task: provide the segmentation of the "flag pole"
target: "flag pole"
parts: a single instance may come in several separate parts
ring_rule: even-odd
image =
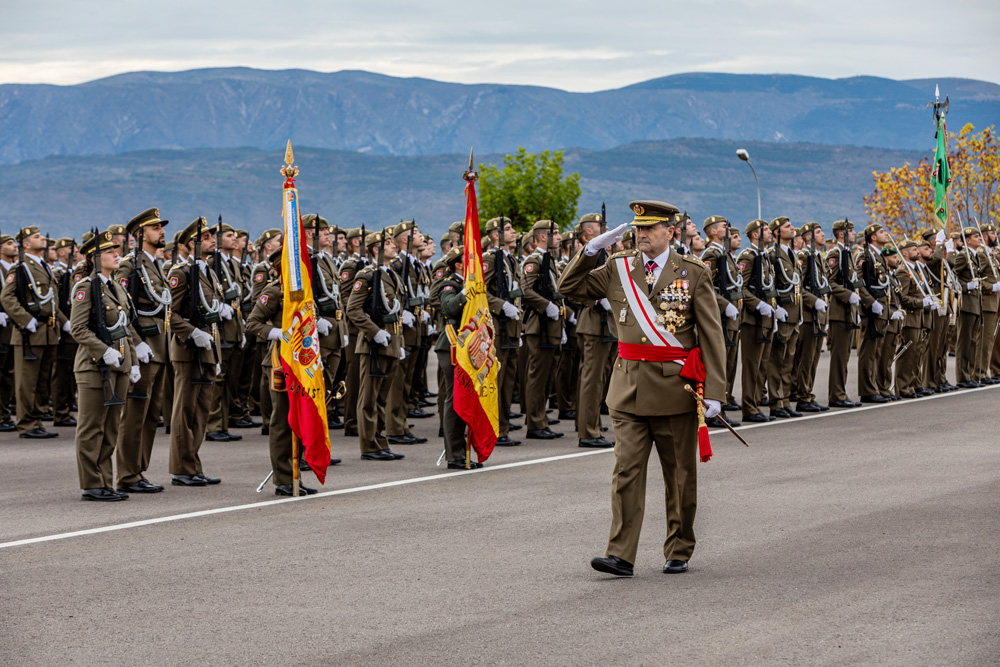
[[[293,487],[292,491],[292,495],[296,497],[299,496],[300,477],[299,462],[299,439],[293,431],[292,434],[292,451],[291,455]]]
[[[471,469],[471,448],[472,436],[471,429],[469,429],[467,434],[465,452],[465,469],[467,470]]]

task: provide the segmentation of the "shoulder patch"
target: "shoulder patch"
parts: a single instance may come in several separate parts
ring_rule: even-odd
[[[76,292],[75,299],[78,301],[83,301],[85,298],[85,292],[84,290],[80,290]]]
[[[745,269],[746,265],[746,261],[740,261],[738,264],[738,268],[741,272]]]
[[[169,283],[171,287],[177,287],[177,286],[179,282],[179,278],[177,276],[173,276],[169,278]]]
[[[828,262],[831,267],[835,267],[837,263],[837,258],[833,257],[834,256],[829,256],[828,258]]]
[[[358,292],[361,288],[363,283],[359,280],[356,280],[353,286],[353,290]]]
[[[451,285],[446,285],[442,287],[443,291],[451,291],[455,288]]]
[[[525,265],[524,269],[526,273],[533,273],[535,264],[532,262],[530,262]]]
[[[268,300],[268,294],[264,294],[260,296],[259,301],[261,305],[266,305]]]
[[[259,282],[257,283],[263,282],[264,278],[264,274],[263,273],[259,273],[254,277],[255,282]]]
[[[444,269],[438,269],[435,274],[435,278],[438,279],[442,279],[444,276]]]
[[[120,279],[119,278],[119,282],[123,288],[128,289],[129,279],[125,277],[124,277]]]
[[[349,271],[343,271],[341,274],[341,279],[343,280],[347,280],[349,277]]]
[[[14,272],[12,270],[8,275],[6,279],[6,282],[13,282],[15,278]]]

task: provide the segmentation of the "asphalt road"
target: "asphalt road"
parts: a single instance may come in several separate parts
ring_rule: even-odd
[[[727,434],[714,433],[715,459],[699,466],[698,544],[687,575],[661,575],[664,522],[662,482],[652,462],[644,527],[634,579],[618,580],[591,570],[588,560],[603,553],[609,526],[612,453],[580,451],[572,437],[497,450],[484,470],[470,473],[434,468],[441,441],[398,449],[408,456],[399,463],[361,462],[355,446],[334,435],[334,453],[346,460],[331,471],[322,496],[283,502],[254,490],[269,468],[264,437],[249,435],[242,443],[204,444],[205,470],[224,479],[216,488],[177,488],[111,505],[78,501],[71,435],[39,443],[0,437],[0,665],[373,664],[630,664],[786,664],[989,665],[1000,657],[1000,449],[996,434],[997,389],[987,389],[745,429],[749,450]],[[166,482],[166,446],[155,449],[151,479]],[[417,434],[435,435],[437,419],[415,421]],[[99,532],[86,531],[145,521],[149,523]]]

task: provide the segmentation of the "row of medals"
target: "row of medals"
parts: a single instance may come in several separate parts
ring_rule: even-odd
[[[659,293],[659,308],[662,312],[657,315],[657,322],[662,325],[670,334],[675,333],[676,329],[683,325],[686,319],[686,314],[690,309],[689,281],[678,279]],[[651,272],[646,274],[646,280],[649,285],[654,285],[655,279]]]

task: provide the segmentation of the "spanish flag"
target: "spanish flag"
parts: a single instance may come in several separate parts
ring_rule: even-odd
[[[481,236],[475,187],[476,174],[472,170],[470,154],[470,168],[466,175],[466,209],[464,229],[464,259],[466,302],[458,332],[449,332],[449,339],[453,341],[455,363],[454,380],[454,409],[468,426],[468,445],[476,451],[479,463],[485,461],[491,454],[498,436],[499,408],[497,376],[499,368],[494,346],[495,328],[489,309],[482,262]]]
[[[326,471],[330,462],[330,446],[326,406],[326,392],[312,289],[312,270],[300,215],[299,202],[294,180],[299,171],[293,164],[292,148],[289,140],[285,158],[286,167],[280,171],[285,178],[283,189],[283,246],[281,262],[283,297],[282,330],[280,344],[280,364],[284,374],[289,403],[289,424],[294,436],[304,445],[304,458],[322,485],[325,481]]]

